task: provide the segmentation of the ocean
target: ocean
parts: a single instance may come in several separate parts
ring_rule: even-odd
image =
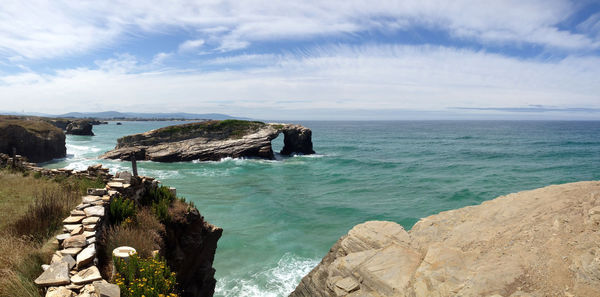
[[[505,194],[561,183],[600,179],[600,122],[556,121],[407,121],[329,122],[301,121],[295,122],[312,129],[315,155],[286,157],[278,156],[276,161],[228,158],[215,162],[158,163],[143,161],[138,163],[140,174],[157,177],[163,184],[176,187],[178,194],[193,202],[208,221],[224,229],[215,258],[217,285],[216,296],[287,296],[305,274],[317,264],[335,241],[355,225],[368,220],[389,220],[397,222],[408,229],[421,218],[443,211],[476,204]],[[92,164],[101,163],[111,168],[111,172],[130,170],[130,163],[96,159],[103,152],[114,148],[119,137],[182,122],[124,122],[119,126],[111,122],[107,125],[94,126],[95,137],[67,135],[67,158],[47,163],[44,167],[82,169]],[[280,150],[283,145],[283,135],[273,141],[274,151]]]

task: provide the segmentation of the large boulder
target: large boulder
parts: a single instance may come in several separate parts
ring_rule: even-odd
[[[542,188],[503,196],[478,205],[445,212],[422,219],[408,232],[396,223],[373,221],[357,225],[338,241],[320,263],[301,282],[290,296],[294,297],[323,296],[373,296],[501,296],[506,297],[529,296],[600,296],[600,190],[600,182],[580,182]]]
[[[66,134],[79,135],[94,136],[94,134],[92,131],[93,126],[91,122],[86,120],[80,120],[76,121],[73,121],[68,124],[66,128]]]
[[[0,153],[5,153],[11,155],[13,147],[16,149],[16,153],[25,157],[32,162],[43,162],[58,158],[66,157],[65,135],[63,131],[46,122],[33,118],[31,119],[19,117],[0,117]]]
[[[215,161],[224,158],[252,157],[268,159],[275,159],[271,143],[280,133],[284,133],[284,147],[281,154],[290,154],[294,153],[309,154],[314,153],[312,146],[312,134],[310,129],[298,125],[282,124],[269,124],[253,121],[226,120],[222,121],[209,121],[171,126],[138,134],[131,135],[119,138],[115,149],[104,154],[99,158],[129,160],[134,156],[138,160],[149,160],[163,162],[190,161],[194,160],[207,161]]]

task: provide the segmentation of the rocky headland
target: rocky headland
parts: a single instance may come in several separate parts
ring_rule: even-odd
[[[16,154],[23,156],[33,162],[44,162],[56,158],[66,157],[65,134],[61,130],[50,124],[42,120],[36,118],[30,119],[20,117],[6,116],[0,116],[0,153],[12,155],[14,147],[16,150]]]
[[[600,296],[600,181],[557,185],[502,196],[478,205],[444,212],[422,219],[408,231],[394,222],[372,221],[357,225],[337,241],[318,266],[305,276],[290,297],[350,296],[354,297],[405,296],[479,296],[507,297],[528,296]]]
[[[274,159],[271,141],[280,134],[284,133],[284,146],[280,154],[290,155],[294,153],[307,154],[313,154],[312,133],[310,129],[299,125],[287,124],[270,124],[254,121],[229,120],[221,121],[207,121],[166,127],[139,134],[131,135],[120,138],[115,149],[103,154],[100,158],[130,160],[132,155],[138,160],[147,160],[163,162],[190,161],[194,160],[207,161],[215,161],[227,157],[254,157],[268,159]]]

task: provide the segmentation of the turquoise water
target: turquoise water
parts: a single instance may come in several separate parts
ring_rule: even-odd
[[[420,218],[447,210],[475,204],[504,194],[558,183],[600,179],[600,122],[537,122],[469,121],[408,121],[404,122],[300,122],[313,130],[313,143],[317,155],[281,158],[277,161],[226,159],[219,162],[160,163],[140,162],[140,174],[155,176],[165,184],[176,187],[179,195],[193,201],[208,221],[225,229],[214,261],[217,274],[217,296],[287,296],[304,274],[317,264],[336,240],[356,224],[369,220],[393,220],[409,228]],[[67,136],[68,158],[46,165],[53,168],[64,167],[81,169],[98,162],[97,156],[115,146],[117,137],[169,125],[175,122],[123,122],[122,126],[111,125],[94,126],[95,137]],[[129,163],[103,160],[113,171],[128,169]],[[281,148],[283,135],[274,141],[275,148]]]

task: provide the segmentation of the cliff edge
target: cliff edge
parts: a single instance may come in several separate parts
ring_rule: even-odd
[[[190,161],[194,160],[207,161],[216,161],[226,157],[254,157],[268,159],[274,159],[271,141],[280,134],[284,133],[284,147],[280,153],[287,155],[295,153],[308,154],[313,154],[312,139],[312,133],[310,129],[299,125],[285,124],[269,124],[256,121],[228,120],[221,121],[208,121],[171,126],[149,131],[144,133],[126,136],[118,139],[116,148],[104,154],[99,158],[129,160],[133,155],[138,160],[147,160],[163,162]]]
[[[502,297],[533,296],[600,296],[600,182],[580,182],[553,186],[502,196],[478,205],[440,213],[420,220],[408,233],[394,222],[372,221],[357,225],[349,233],[338,240],[318,266],[302,279],[290,297],[327,296],[371,297],[388,296],[486,296]]]
[[[4,116],[0,116],[0,153],[5,153],[11,155],[13,147],[16,149],[16,153],[22,156],[33,162],[43,162],[66,156],[65,135],[61,130],[46,122],[36,119],[29,119],[20,117]]]

